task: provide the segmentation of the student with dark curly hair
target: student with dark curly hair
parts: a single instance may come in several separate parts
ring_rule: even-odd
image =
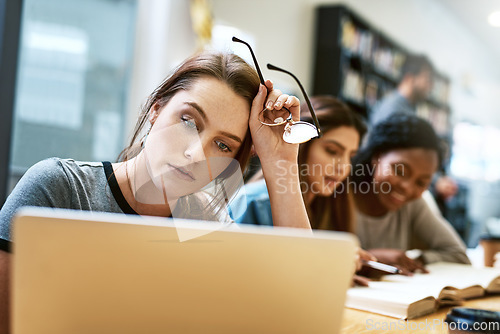
[[[376,104],[370,114],[370,124],[373,126],[396,113],[417,114],[416,105],[426,100],[431,92],[433,85],[434,70],[431,61],[424,55],[420,55],[408,54],[402,68],[401,77],[396,90],[387,95]],[[435,176],[431,185],[430,189],[443,215],[446,213],[446,201],[454,196],[458,190],[457,182],[452,178],[446,175],[444,168]]]
[[[396,114],[375,126],[369,134],[367,141],[353,161],[354,165],[349,182],[350,190],[353,195],[357,213],[357,222],[356,231],[362,247],[374,255],[379,261],[400,267],[406,274],[419,269],[425,271],[424,264],[441,261],[469,263],[465,250],[465,246],[450,224],[441,217],[433,214],[421,196],[431,182],[433,174],[437,171],[441,163],[442,155],[438,137],[429,123],[422,119],[410,114]],[[419,249],[421,254],[415,258],[409,258],[406,254],[406,250]]]

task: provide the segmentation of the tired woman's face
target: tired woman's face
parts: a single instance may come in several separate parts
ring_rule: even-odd
[[[375,180],[373,190],[377,196],[380,202],[387,210],[392,211],[397,210],[407,203],[420,197],[430,184],[432,179],[433,174],[437,171],[438,165],[438,155],[435,150],[420,148],[411,148],[394,150],[381,154],[372,161],[372,166],[375,166],[373,179]]]
[[[250,107],[245,99],[237,94],[225,83],[213,78],[206,77],[198,79],[188,90],[182,90],[175,94],[166,105],[160,109],[154,106],[150,112],[150,120],[152,127],[145,143],[145,149],[148,171],[157,188],[162,189],[170,196],[179,197],[198,191],[221,173],[233,159],[240,148],[247,132],[250,111]]]
[[[350,172],[351,168],[351,159],[357,152],[360,140],[359,134],[355,128],[347,126],[342,126],[328,131],[320,138],[316,139],[312,142],[307,155],[307,180],[310,191],[319,196],[331,196],[337,187],[343,182]]]

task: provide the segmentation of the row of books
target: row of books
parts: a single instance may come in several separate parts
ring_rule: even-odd
[[[450,121],[449,117],[450,115],[448,110],[434,105],[429,103],[424,102],[417,105],[417,115],[429,121],[433,126],[438,135],[445,136],[449,134],[450,130]]]
[[[396,82],[400,79],[401,73],[405,60],[405,54],[395,48],[383,44],[377,34],[369,30],[363,28],[357,25],[346,15],[341,22],[341,46],[349,54],[358,56],[365,62],[371,65],[375,71],[381,73]],[[434,85],[431,94],[431,99],[442,104],[447,104],[449,92],[449,81],[443,77],[434,76]]]
[[[357,71],[350,68],[346,68],[345,75],[341,93],[343,98],[352,102],[371,109],[380,99],[395,88],[390,84],[373,76],[369,77],[365,77]],[[431,100],[435,100],[442,103],[441,105],[427,102],[420,103],[417,107],[417,115],[429,121],[434,127],[438,134],[444,136],[448,134],[450,129],[450,114],[443,96],[439,98],[431,95]],[[437,86],[441,89],[445,89],[447,95],[447,82],[446,88],[442,88],[438,82]]]
[[[366,103],[369,108],[388,91],[394,89],[396,86],[380,78],[375,80],[375,76],[365,77],[358,71],[351,68],[346,68],[342,91],[343,96],[359,103]],[[449,82],[436,76],[434,80],[433,88],[429,97],[429,99],[444,107],[448,105],[449,89]],[[429,113],[428,109],[436,109],[427,105],[422,106],[423,110],[421,111],[424,116]]]
[[[395,88],[392,84],[374,76],[365,77],[355,70],[348,68],[345,73],[344,81],[342,87],[342,97],[351,101],[365,106],[372,109],[376,102],[388,92]]]
[[[343,17],[341,25],[341,47],[349,53],[361,57],[364,61],[369,63],[378,71],[390,77],[394,80],[398,80],[401,74],[401,70],[405,60],[405,55],[400,51],[392,47],[383,44],[377,34],[355,25],[348,17]]]
[[[449,95],[449,82],[447,79],[437,76],[435,76],[433,80],[433,87],[430,96],[431,99],[437,102],[445,105],[448,103]]]

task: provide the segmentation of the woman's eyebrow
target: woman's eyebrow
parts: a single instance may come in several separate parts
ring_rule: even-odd
[[[346,148],[345,146],[341,144],[337,141],[332,139],[329,139],[325,141],[328,143],[332,143],[338,146],[343,150],[347,149]]]
[[[209,123],[209,121],[202,107],[195,102],[185,102],[185,103],[193,108],[198,111],[198,112],[206,123]]]
[[[185,104],[186,104],[197,110],[206,123],[209,124],[209,120],[206,115],[202,107],[195,102],[185,102]],[[235,135],[224,131],[220,131],[220,134],[234,140],[239,143],[241,144],[243,140],[237,136]]]
[[[220,134],[227,137],[232,139],[236,141],[241,144],[242,143],[242,139],[241,139],[237,136],[227,132],[221,131],[220,130]]]

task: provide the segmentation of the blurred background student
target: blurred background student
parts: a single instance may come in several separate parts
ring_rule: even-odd
[[[374,125],[396,113],[416,114],[416,105],[420,102],[424,101],[430,94],[433,84],[433,68],[431,62],[423,55],[408,55],[405,60],[401,74],[401,78],[396,89],[387,95],[377,103],[371,112],[370,117],[370,124]]]
[[[317,96],[310,99],[318,118],[323,136],[300,145],[298,159],[300,180],[303,198],[309,215],[312,228],[319,229],[354,232],[354,220],[352,198],[346,190],[345,181],[351,170],[351,159],[356,154],[361,141],[366,131],[366,127],[359,116],[343,103],[331,96]],[[242,200],[246,200],[247,210],[235,220],[239,223],[273,226],[273,221],[269,196],[262,172],[258,172],[244,188],[244,196],[239,199],[240,205]],[[301,106],[301,120],[308,122],[313,122],[307,106],[304,102]],[[283,192],[289,191],[288,185],[278,181]]]
[[[318,118],[323,136],[304,143],[300,145],[298,158],[299,172],[302,194],[312,228],[325,230],[355,232],[355,220],[353,200],[345,181],[351,170],[351,159],[356,154],[361,141],[366,131],[365,125],[361,118],[347,106],[334,97],[328,96],[316,96],[310,99]],[[235,201],[239,206],[235,211],[247,209],[235,219],[239,223],[273,226],[273,214],[266,184],[262,172],[257,172],[251,180],[245,186],[241,196]],[[307,106],[304,102],[301,106],[301,120],[312,123],[312,117]],[[361,266],[361,260],[377,260],[373,256],[359,249],[358,270]],[[283,180],[277,180],[283,193],[290,191],[289,185]],[[355,275],[354,282],[363,285],[367,285],[367,280]]]
[[[465,251],[465,245],[450,224],[441,216],[433,213],[421,196],[428,187],[434,174],[440,166],[442,157],[438,137],[429,123],[413,114],[395,114],[376,125],[370,132],[366,142],[353,161],[352,179],[349,183],[351,187],[350,191],[354,197],[357,215],[356,232],[360,240],[362,248],[373,254],[379,261],[400,267],[406,275],[418,269],[425,271],[425,264],[440,261],[463,263],[470,263]],[[419,249],[421,253],[415,258],[411,258],[406,255],[406,250]]]
[[[429,59],[423,55],[413,55],[411,54],[406,57],[401,73],[401,78],[396,89],[392,92],[388,94],[377,103],[370,114],[370,125],[373,126],[396,113],[403,113],[413,115],[417,113],[416,106],[428,98],[433,86],[433,81],[434,69]],[[436,201],[441,214],[445,215],[446,209],[446,201],[453,197],[458,191],[458,186],[454,179],[446,175],[444,169],[440,169],[438,174],[431,184],[430,190]],[[426,196],[425,199],[432,204],[432,196]]]

